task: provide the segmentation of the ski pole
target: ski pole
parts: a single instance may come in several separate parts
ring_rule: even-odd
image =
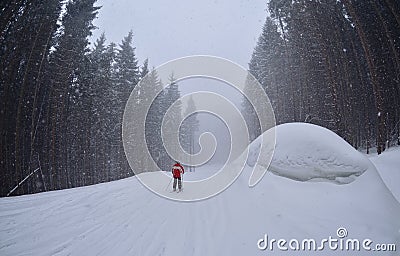
[[[169,183],[168,184],[165,189],[166,192],[171,183],[173,178],[171,178]]]
[[[181,179],[181,189],[183,192],[183,174],[182,172]]]

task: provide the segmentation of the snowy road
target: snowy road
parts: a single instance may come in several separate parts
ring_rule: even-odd
[[[317,183],[303,184],[270,174],[254,190],[246,187],[246,179],[240,179],[225,192],[211,199],[194,203],[183,203],[166,200],[149,192],[134,178],[88,187],[13,198],[4,198],[0,200],[1,217],[0,224],[0,255],[266,255],[257,249],[257,241],[266,233],[277,238],[284,237],[305,238],[305,236],[316,239],[333,235],[339,226],[345,226],[354,237],[362,237],[367,233],[372,240],[383,242],[392,242],[396,240],[394,226],[398,227],[399,206],[394,204],[385,195],[373,196],[376,191],[372,188],[370,195],[358,192],[356,186],[343,189],[339,185]],[[337,251],[334,255],[346,255]],[[359,255],[369,255],[366,251]]]
[[[250,169],[246,169],[234,184],[221,194],[206,200],[189,203],[178,202],[164,199],[147,190],[135,177],[113,182],[86,187],[17,197],[0,199],[0,256],[31,255],[169,255],[173,256],[186,255],[349,255],[349,251],[324,249],[324,252],[316,251],[280,251],[276,246],[272,252],[269,247],[266,251],[259,250],[256,242],[267,234],[270,239],[314,239],[318,242],[330,236],[338,238],[336,232],[339,227],[346,227],[350,239],[371,239],[374,243],[389,243],[398,245],[396,250],[400,250],[400,207],[373,167],[348,184],[340,185],[331,182],[297,181],[268,172],[261,182],[253,188],[248,187]],[[206,176],[214,171],[212,167],[205,166],[194,173],[186,173],[184,179],[188,180]],[[351,251],[351,255],[376,255],[374,251]],[[382,252],[377,255],[400,255],[396,252]],[[310,152],[316,160],[315,152]],[[160,184],[163,188],[168,184]]]

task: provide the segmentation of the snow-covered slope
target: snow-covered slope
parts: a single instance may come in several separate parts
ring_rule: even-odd
[[[269,239],[314,239],[318,242],[330,236],[338,238],[336,232],[340,226],[348,230],[347,238],[363,240],[368,238],[373,241],[372,246],[378,243],[397,243],[397,251],[400,246],[400,206],[386,187],[374,168],[354,150],[340,147],[344,143],[337,137],[331,141],[339,148],[324,149],[318,141],[304,151],[297,141],[296,134],[285,134],[289,130],[280,125],[277,129],[277,149],[271,167],[279,166],[280,170],[289,170],[293,173],[308,173],[295,176],[307,177],[319,168],[323,174],[324,180],[332,181],[356,167],[356,174],[350,183],[340,185],[330,182],[304,182],[268,172],[255,188],[248,188],[248,179],[252,168],[247,167],[235,183],[222,193],[210,199],[191,203],[178,202],[164,199],[150,192],[135,177],[99,185],[54,192],[0,199],[0,255],[213,255],[375,255],[374,252],[362,250],[358,251],[332,250],[326,245],[324,251],[280,251],[275,244],[274,251],[260,251],[256,243],[267,234]],[[326,160],[313,149],[334,153],[334,163],[352,163],[352,167],[337,168],[326,177],[325,173],[331,168],[324,168]],[[185,174],[187,181],[214,171],[209,167],[205,166],[194,173]],[[297,170],[291,156],[299,152],[306,159],[315,159],[304,162]],[[308,134],[318,133],[318,127],[307,126]],[[387,252],[378,255],[398,255],[398,252]],[[280,143],[288,137],[292,137],[289,144]],[[324,144],[325,136],[320,139]],[[282,154],[292,153],[289,157]],[[290,149],[295,144],[297,149]],[[163,188],[168,184],[160,184]]]
[[[380,156],[375,153],[371,155],[368,155],[370,160],[374,163],[380,174],[385,183],[393,194],[396,199],[400,202],[400,147],[393,147],[395,148],[390,148],[382,153]]]

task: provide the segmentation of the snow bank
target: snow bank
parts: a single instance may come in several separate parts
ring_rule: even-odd
[[[368,159],[336,134],[329,130],[322,127],[311,124],[303,123],[288,123],[276,126],[276,146],[274,154],[269,170],[274,174],[299,181],[324,181],[333,182],[339,184],[346,184],[353,181],[368,169],[374,167]],[[262,138],[268,137],[271,130],[268,130],[251,144],[249,152],[250,156],[247,162],[248,166],[254,166],[256,161]],[[263,156],[259,156],[258,164],[264,167],[268,166],[268,162],[265,162]],[[262,143],[270,143],[269,139],[263,139]],[[268,147],[271,145],[264,145],[263,146]]]
[[[383,152],[382,154],[378,155],[375,153],[367,156],[373,163],[376,167],[385,183],[393,194],[396,199],[400,202],[400,147],[392,147]]]

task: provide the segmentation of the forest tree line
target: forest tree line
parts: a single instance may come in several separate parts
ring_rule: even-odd
[[[28,0],[11,0],[0,3],[0,192],[0,196],[25,194],[87,185],[124,178],[133,175],[125,157],[121,136],[122,117],[126,102],[135,85],[140,81],[153,84],[156,91],[165,82],[172,84],[159,95],[151,107],[146,124],[146,137],[150,152],[161,169],[167,170],[172,161],[163,148],[160,133],[160,124],[164,113],[171,103],[180,98],[178,86],[173,77],[168,81],[160,81],[154,69],[149,69],[147,60],[139,65],[133,45],[133,32],[129,33],[119,44],[107,43],[104,33],[92,46],[88,39],[95,28],[92,23],[100,8],[95,6],[96,0],[77,0],[65,1],[45,0],[37,2]],[[249,71],[258,79],[270,98],[275,111],[277,123],[298,121],[314,123],[329,128],[341,136],[356,148],[377,148],[378,154],[393,144],[399,144],[400,120],[400,12],[399,3],[394,0],[326,0],[272,0],[268,2],[269,14],[249,64]],[[193,133],[198,122],[193,115],[181,128],[181,141],[186,151],[193,147]],[[260,132],[250,107],[244,100],[243,107],[253,140]],[[193,101],[187,112],[195,107]],[[251,88],[246,87],[247,93],[251,93]]]
[[[92,46],[89,41],[94,28],[93,21],[101,8],[95,6],[96,0],[73,0],[68,2],[51,0],[38,1],[18,0],[0,2],[0,73],[0,171],[0,196],[17,195],[89,185],[124,178],[134,175],[127,162],[123,148],[121,132],[122,120],[125,104],[136,84],[145,77],[155,88],[162,85],[155,71],[149,69],[147,60],[140,66],[136,57],[132,30],[118,45],[114,43],[106,44],[106,37],[103,33]],[[153,114],[148,116],[147,125],[150,130],[146,134],[152,154],[163,169],[172,161],[161,147],[160,127],[162,118],[162,113],[172,101],[180,98],[178,87],[171,76],[171,85],[164,90],[152,108]],[[182,138],[187,146],[188,137]],[[190,129],[186,127],[186,134],[190,133]]]
[[[400,144],[400,2],[395,0],[328,0],[324,1],[314,0],[270,0],[268,4],[269,16],[266,20],[249,64],[249,71],[261,84],[267,93],[274,109],[277,124],[289,122],[309,122],[325,127],[335,132],[357,149],[369,149],[375,146],[378,154],[393,144]],[[247,115],[252,139],[261,134],[257,118],[253,115]],[[253,111],[247,101],[243,101],[244,112],[249,113]],[[248,86],[245,91],[250,94],[252,89]]]

